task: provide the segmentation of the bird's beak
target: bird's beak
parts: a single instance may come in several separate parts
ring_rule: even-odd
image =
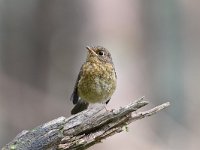
[[[93,49],[89,46],[86,46],[86,48],[90,54],[97,55]]]

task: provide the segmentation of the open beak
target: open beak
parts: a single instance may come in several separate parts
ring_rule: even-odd
[[[86,46],[86,48],[90,54],[97,55],[93,49],[89,46]]]

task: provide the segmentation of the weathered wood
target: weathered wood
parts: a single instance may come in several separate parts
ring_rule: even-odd
[[[9,143],[1,149],[4,150],[42,150],[46,149],[51,150],[58,149],[69,150],[73,150],[86,149],[91,146],[97,143],[101,142],[101,140],[127,129],[127,125],[134,121],[153,115],[165,108],[171,104],[169,102],[165,103],[147,111],[139,112],[134,112],[149,103],[142,98],[122,108],[110,111],[106,111],[103,106],[94,107],[70,117],[69,118],[61,117],[39,126],[31,130],[27,130],[23,131],[18,135]]]

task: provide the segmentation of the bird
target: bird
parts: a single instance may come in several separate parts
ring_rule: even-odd
[[[115,69],[110,52],[105,48],[101,46],[92,46],[94,47],[87,46],[86,49],[88,51],[86,60],[82,66],[79,73],[71,96],[70,99],[73,103],[75,105],[71,111],[71,115],[76,114],[88,108],[89,104],[99,103],[108,104],[112,96],[116,89],[117,83],[117,77]]]

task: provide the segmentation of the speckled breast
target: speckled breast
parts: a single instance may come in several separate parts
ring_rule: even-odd
[[[90,103],[99,103],[104,102],[110,99],[114,92],[116,88],[116,76],[115,71],[112,64],[108,63],[99,63],[95,64],[95,63],[86,62],[83,66],[83,73],[79,81],[78,86],[78,91],[80,98]]]

